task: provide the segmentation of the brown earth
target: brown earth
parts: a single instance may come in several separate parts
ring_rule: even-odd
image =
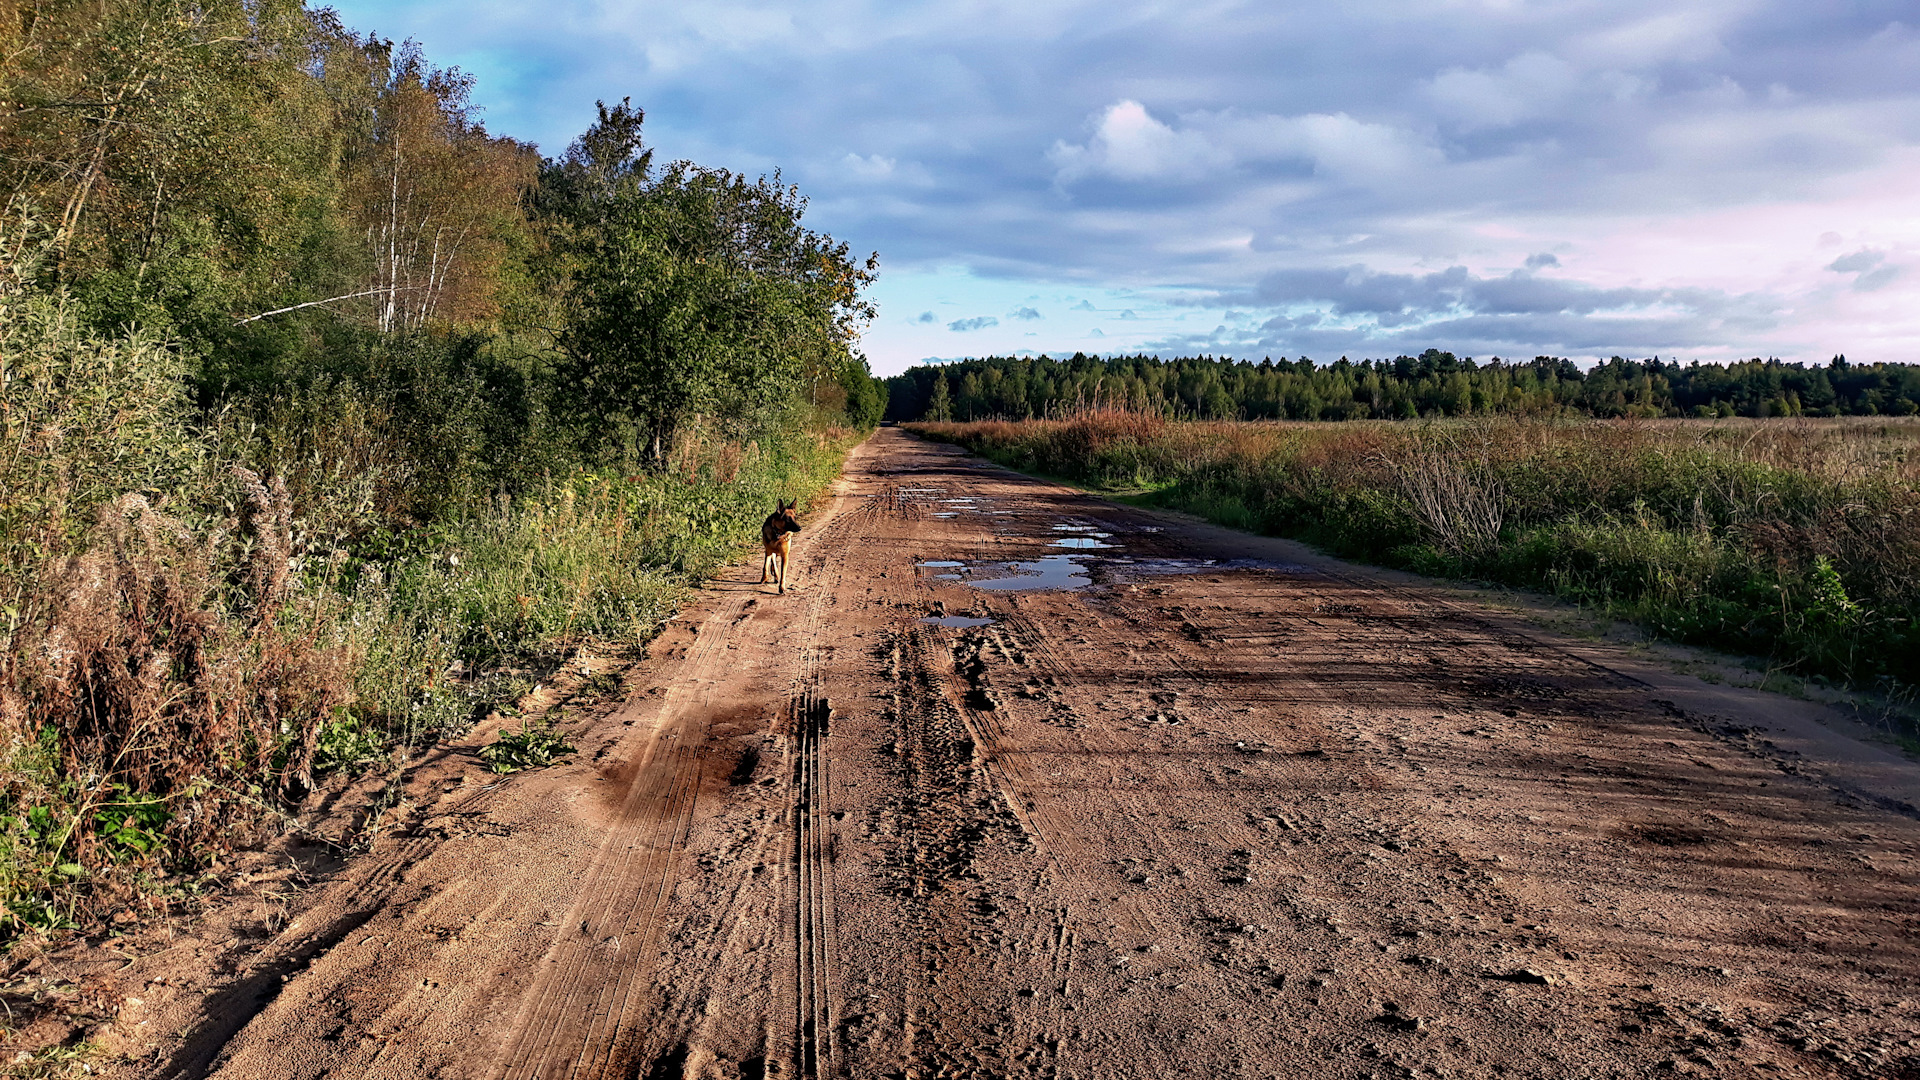
[[[833,498],[795,539],[797,589],[782,597],[755,583],[758,563],[712,585],[630,673],[624,704],[577,727],[575,762],[496,783],[472,757],[490,731],[413,774],[405,827],[298,895],[249,942],[191,935],[115,975],[123,999],[101,1040],[141,1077],[977,1077],[1920,1076],[1920,773],[1900,756],[1834,735],[1817,706],[1680,678],[1606,645],[1563,638],[1429,584],[1314,557],[1297,547],[1109,504],[886,429],[855,453]],[[972,584],[1044,555],[1075,556],[1073,589],[1003,590]],[[1113,547],[1075,552],[1048,545],[1093,531]],[[993,620],[972,628],[929,625],[930,613]]]

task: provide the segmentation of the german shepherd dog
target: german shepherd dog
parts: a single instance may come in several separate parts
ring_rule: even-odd
[[[789,562],[789,535],[800,531],[800,527],[794,516],[795,502],[782,501],[778,503],[776,511],[765,520],[762,529],[764,554],[761,584],[767,583],[770,570],[774,571],[781,595],[785,593],[785,579]]]

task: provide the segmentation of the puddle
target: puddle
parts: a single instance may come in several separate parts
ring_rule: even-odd
[[[1079,549],[1102,549],[1111,548],[1116,546],[1095,537],[1068,537],[1049,542],[1048,547]]]
[[[1086,524],[1056,524],[1050,527],[1053,531],[1072,532],[1097,532],[1102,526]],[[1109,535],[1104,532],[1098,535]]]
[[[1092,583],[1079,557],[1063,555],[1049,555],[1033,561],[989,565],[981,567],[981,572],[990,573],[1005,569],[1010,576],[982,580],[971,579],[967,582],[973,587],[998,591],[1054,589],[1079,589]]]
[[[949,568],[965,566],[964,562],[953,560],[927,560],[919,563],[920,566]]]
[[[1254,559],[1235,559],[1223,560],[1168,558],[1116,558],[1105,562],[1105,569],[1111,580],[1117,583],[1138,582],[1154,576],[1255,569],[1299,575],[1313,575],[1319,572],[1305,565]]]
[[[957,513],[953,512],[937,512],[930,515],[932,518],[947,519],[958,517]]]
[[[995,620],[988,618],[979,618],[959,616],[942,616],[940,617],[928,617],[920,619],[922,623],[952,628],[971,628],[993,624]]]

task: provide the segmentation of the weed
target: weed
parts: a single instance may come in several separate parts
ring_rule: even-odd
[[[502,728],[496,741],[481,749],[480,756],[492,772],[503,774],[550,765],[559,758],[575,751],[575,747],[568,743],[563,733],[556,730],[552,719],[532,720],[524,720],[518,732]]]

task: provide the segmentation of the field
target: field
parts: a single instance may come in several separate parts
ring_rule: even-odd
[[[1438,575],[1540,589],[1634,622],[1663,637],[1764,658],[1773,669],[1903,693],[1920,675],[1920,422],[1890,419],[1551,421],[1501,418],[1424,423],[1168,422],[1151,414],[1099,409],[1066,420],[912,425],[916,431],[967,447],[1001,463],[1197,514],[1231,527],[1302,539],[1341,556]]]

